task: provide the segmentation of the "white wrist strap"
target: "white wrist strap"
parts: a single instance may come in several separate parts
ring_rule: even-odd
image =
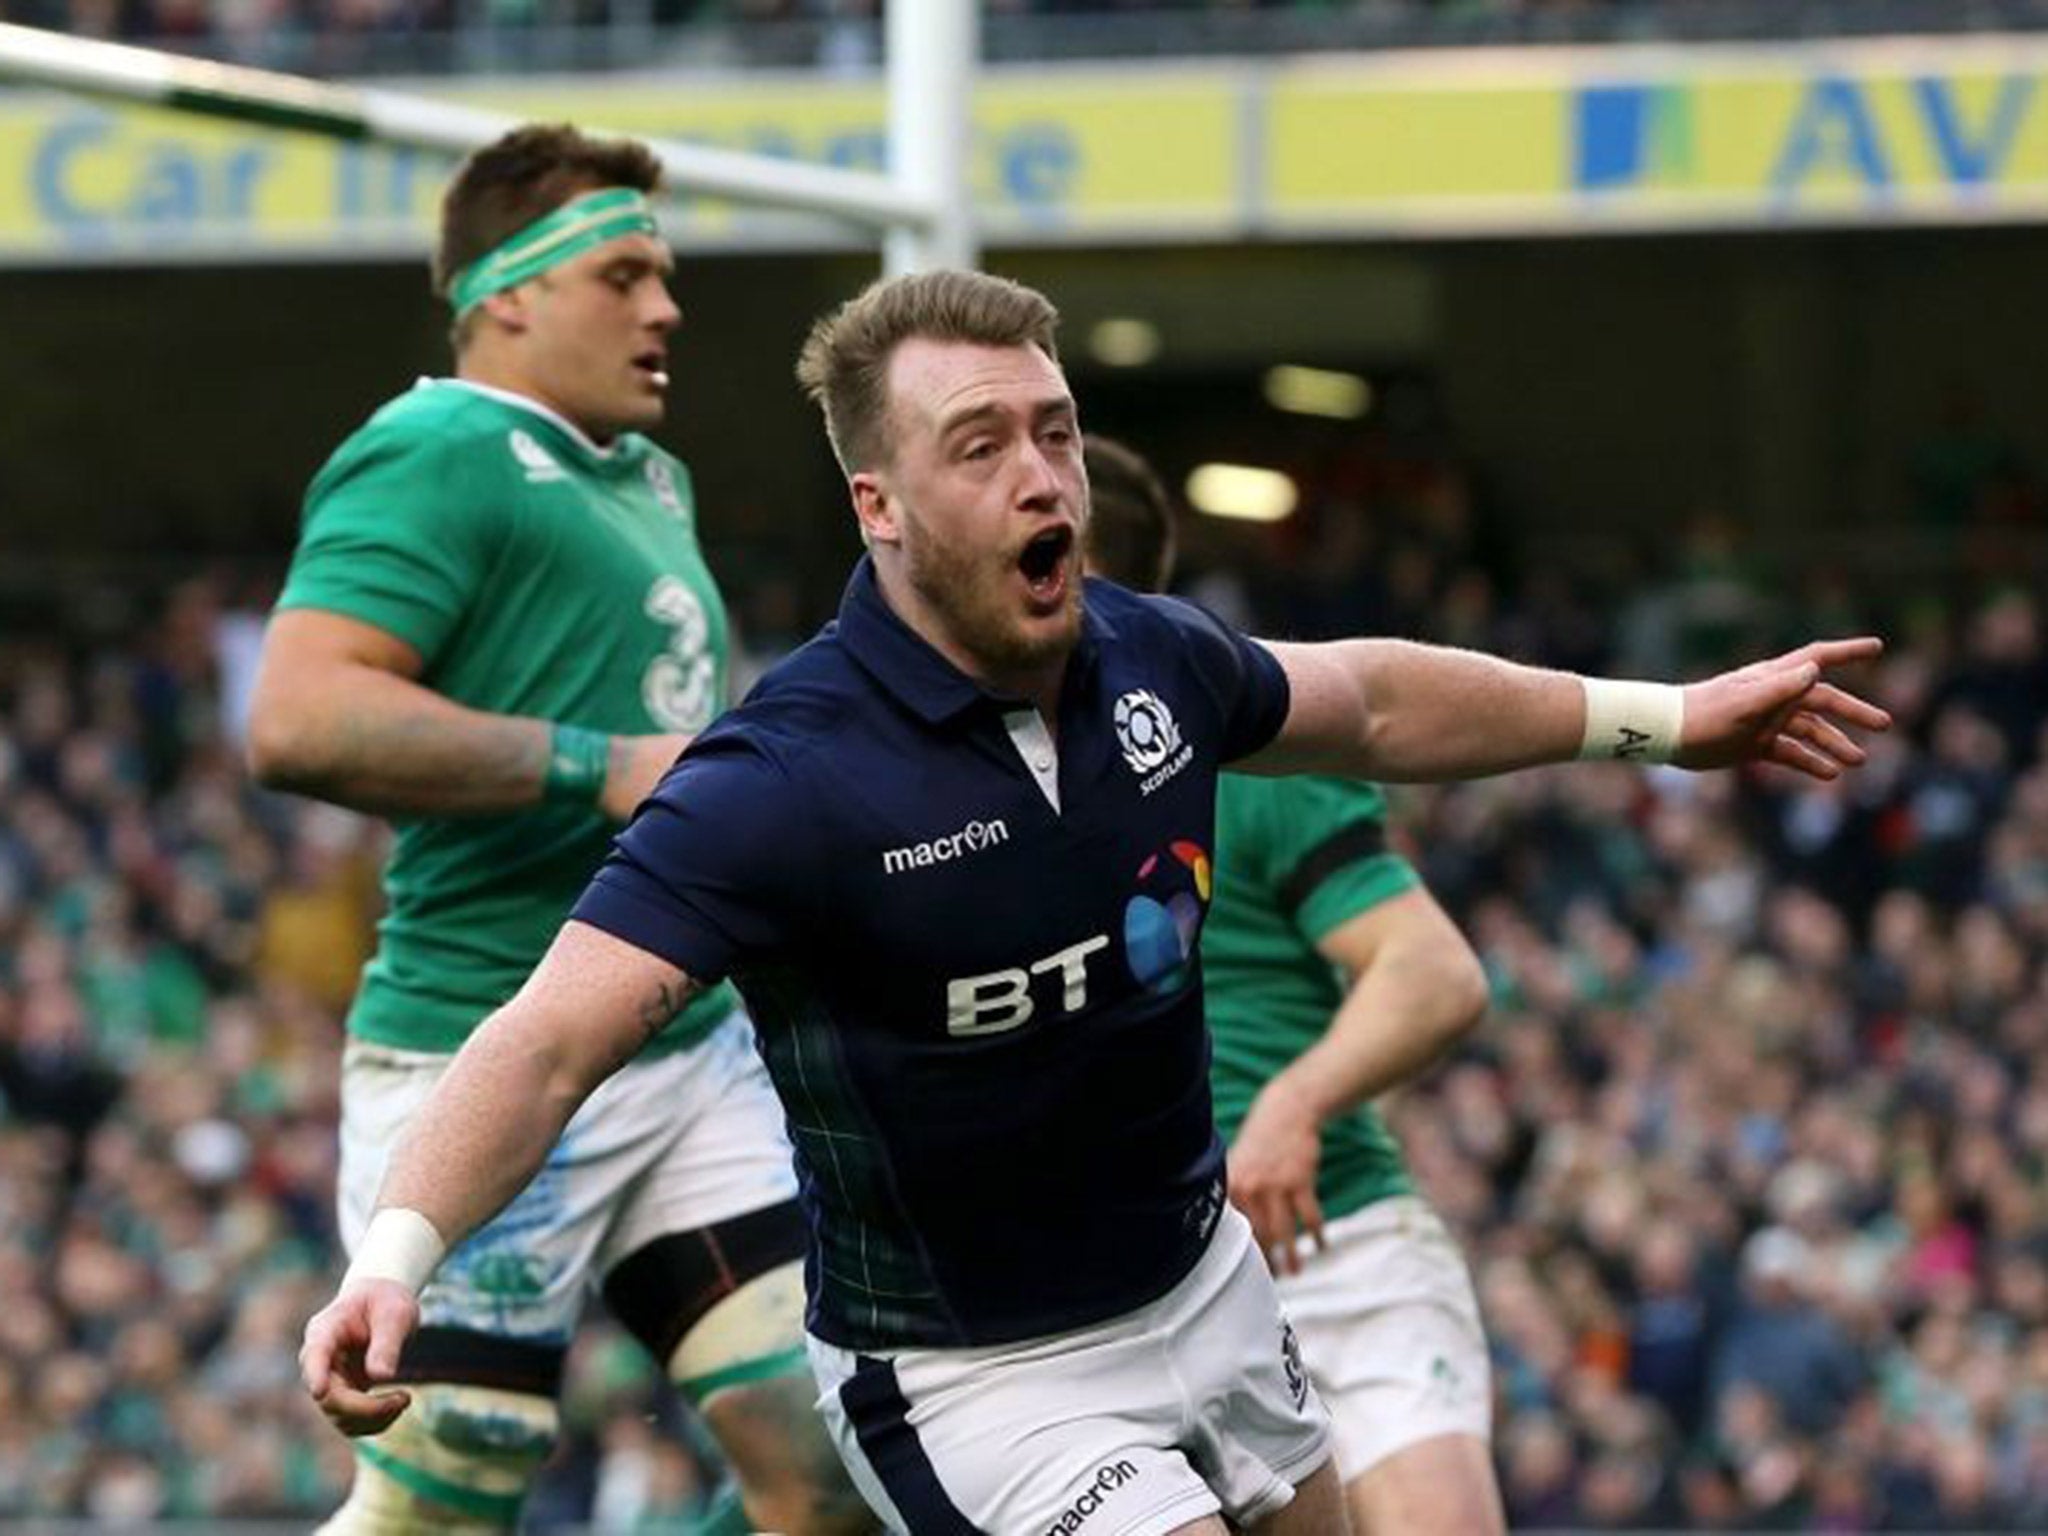
[[[1615,760],[1642,763],[1667,763],[1673,759],[1681,741],[1684,709],[1682,687],[1667,684],[1580,677],[1585,699],[1585,729],[1578,755],[1581,759]]]
[[[447,1251],[445,1243],[431,1222],[419,1213],[408,1208],[390,1207],[376,1210],[342,1282],[344,1286],[354,1280],[372,1278],[395,1280],[417,1296]]]

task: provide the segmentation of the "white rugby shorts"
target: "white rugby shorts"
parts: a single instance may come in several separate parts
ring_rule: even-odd
[[[1227,1208],[1201,1260],[1169,1293],[1144,1307],[1096,1326],[1008,1345],[968,1349],[911,1349],[878,1358],[810,1339],[822,1413],[858,1488],[892,1530],[923,1536],[960,1536],[974,1531],[1024,1536],[1155,1536],[1219,1511],[1241,1525],[1281,1509],[1330,1455],[1328,1417],[1312,1389],[1249,1225]]]
[[[686,1232],[794,1199],[796,1186],[782,1113],[753,1045],[749,1021],[737,1010],[691,1048],[631,1063],[598,1087],[571,1120],[539,1173],[504,1210],[453,1250],[421,1296],[422,1325],[459,1328],[538,1344],[567,1344],[589,1292],[615,1264],[660,1236]],[[367,1223],[391,1150],[453,1058],[352,1040],[344,1051],[338,1197],[343,1241],[352,1253]]]
[[[1326,1225],[1327,1250],[1318,1251],[1304,1238],[1297,1249],[1303,1261],[1299,1273],[1278,1277],[1278,1293],[1298,1331],[1309,1374],[1332,1415],[1339,1472],[1347,1481],[1409,1445],[1445,1434],[1464,1434],[1491,1441],[1491,1363],[1468,1269],[1449,1231],[1425,1201],[1412,1196],[1383,1199]]]

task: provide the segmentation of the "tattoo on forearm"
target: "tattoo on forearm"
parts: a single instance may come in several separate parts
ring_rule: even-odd
[[[657,983],[653,989],[644,995],[636,1006],[636,1016],[640,1029],[636,1036],[623,1043],[612,1065],[612,1071],[625,1066],[674,1018],[690,995],[689,982]]]
[[[365,704],[345,703],[331,721],[336,773],[359,784],[361,794],[400,810],[423,805],[458,807],[475,799],[491,804],[537,784],[545,773],[548,749],[547,734],[528,720],[487,715],[448,716],[444,704],[397,708],[381,699]]]
[[[657,984],[653,991],[642,1000],[639,1013],[639,1021],[642,1027],[641,1045],[650,1040],[673,1019],[681,1009],[687,995],[685,985],[662,982]]]

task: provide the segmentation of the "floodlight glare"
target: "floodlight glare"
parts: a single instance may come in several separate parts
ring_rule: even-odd
[[[1373,395],[1371,383],[1359,374],[1293,365],[1270,367],[1263,378],[1263,392],[1269,404],[1281,411],[1347,420],[1363,418],[1370,410]]]
[[[1157,327],[1144,319],[1129,317],[1112,317],[1098,321],[1090,331],[1088,346],[1093,357],[1106,366],[1123,368],[1140,367],[1152,361],[1161,349],[1161,337]]]
[[[1291,477],[1279,471],[1237,464],[1211,463],[1198,466],[1186,481],[1186,495],[1190,506],[1208,515],[1260,522],[1277,522],[1291,515],[1298,503],[1299,491]]]

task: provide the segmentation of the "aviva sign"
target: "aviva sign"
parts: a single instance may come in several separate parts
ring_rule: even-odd
[[[1672,80],[1650,83],[1603,83],[1580,88],[1574,95],[1573,182],[1577,190],[1761,188],[1771,209],[1782,214],[1813,203],[1883,206],[1886,200],[1918,191],[1965,201],[2015,182],[2027,164],[2038,178],[2044,146],[2035,112],[2041,76],[2007,69],[1862,75],[1826,68],[1773,89],[1762,82],[1741,92],[1723,82]],[[2034,138],[2025,161],[2020,156],[2023,129]]]
[[[1274,237],[1303,239],[2048,220],[2048,35],[1774,45],[1768,48],[1617,48],[1436,51],[1280,61],[989,70],[976,90],[971,189],[988,241],[999,246]],[[413,255],[425,249],[443,165],[429,158],[43,94],[0,92],[0,261],[55,263]],[[878,166],[885,141],[885,101],[873,80],[770,74],[421,84],[418,88],[498,109],[839,165]],[[675,208],[669,227],[684,247],[802,248],[847,242],[830,226],[693,201]]]
[[[1413,56],[1307,68],[1275,81],[1272,120],[1273,222],[1306,230],[1380,230],[1420,233],[1589,233],[1606,229],[1765,228],[1791,225],[2032,220],[2048,217],[2048,39],[2006,37],[1718,48],[1619,48],[1467,53],[1454,71]]]
[[[1830,188],[1856,195],[1884,195],[1919,181],[1956,192],[1996,186],[2014,167],[2014,153],[2038,92],[2038,76],[2007,72],[1981,78],[1920,74],[1892,81],[1867,81],[1839,73],[1818,73],[1779,106],[1785,126],[1754,147],[1769,151],[1763,183],[1774,201],[1792,204]],[[1656,84],[1602,84],[1575,93],[1573,184],[1582,191],[1699,185],[1706,167],[1699,150],[1702,114],[1735,118],[1715,92],[1669,82]],[[1763,169],[1762,158],[1744,170]]]

